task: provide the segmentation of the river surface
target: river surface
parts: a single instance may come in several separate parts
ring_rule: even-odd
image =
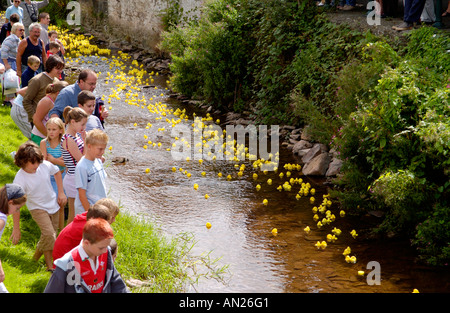
[[[117,94],[120,99],[113,98],[107,107],[112,106],[105,126],[110,139],[111,150],[107,154],[106,170],[108,177],[109,196],[123,206],[123,210],[144,216],[154,222],[169,237],[188,232],[194,236],[196,243],[192,251],[194,255],[209,253],[212,258],[220,258],[218,266],[229,265],[223,282],[212,279],[202,279],[188,290],[194,292],[282,293],[353,292],[412,292],[415,287],[421,292],[449,292],[449,270],[439,270],[418,265],[414,261],[414,252],[405,240],[367,241],[350,236],[350,231],[354,229],[358,232],[359,221],[348,217],[339,217],[339,206],[334,202],[329,209],[336,217],[335,222],[318,229],[313,218],[312,208],[319,205],[328,191],[321,178],[306,178],[299,171],[291,170],[292,178],[301,178],[316,190],[314,204],[310,204],[310,195],[297,200],[295,196],[300,187],[299,183],[294,185],[291,192],[276,190],[288,179],[279,177],[280,172],[286,173],[283,164],[298,164],[291,152],[280,148],[280,158],[279,171],[265,173],[252,169],[252,161],[235,162],[225,161],[204,161],[201,165],[197,159],[176,161],[169,150],[175,140],[171,133],[171,126],[165,120],[179,117],[150,112],[146,107],[126,104],[125,90]],[[167,77],[153,75],[154,81],[151,85],[136,91],[139,99],[143,97],[150,103],[161,103],[169,109],[186,109],[188,120],[181,122],[189,126],[193,123],[193,113],[200,117],[206,115],[193,107],[185,106],[168,96]],[[115,87],[113,78],[105,86],[106,72],[115,70],[108,67],[109,61],[92,57],[83,57],[78,60],[93,61],[87,66],[101,72],[95,93],[107,97]],[[323,241],[335,226],[343,231],[335,243],[329,243],[325,250],[315,248],[316,241]],[[358,257],[355,264],[347,263],[342,253],[347,247],[351,247],[351,255]],[[371,280],[365,280],[374,267],[366,268],[369,261],[379,262],[379,272],[372,272]],[[243,175],[239,177],[235,164],[245,164]],[[129,159],[124,163],[110,162],[115,156]],[[308,226],[312,229],[308,235],[303,229]],[[365,271],[365,277],[357,275],[360,270]],[[279,231],[275,236],[271,231],[274,227]],[[261,184],[261,190],[255,191],[256,184]],[[272,186],[266,182],[270,177],[273,181]],[[161,144],[161,148],[147,141]],[[269,204],[263,205],[263,199],[267,199]],[[254,173],[259,174],[257,179],[252,178]],[[209,222],[212,228],[204,227]],[[192,187],[198,183],[197,191]],[[231,174],[231,181],[225,178]],[[191,173],[188,178],[184,171]]]

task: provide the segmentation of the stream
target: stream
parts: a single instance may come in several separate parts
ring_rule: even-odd
[[[284,164],[298,164],[291,152],[280,147],[279,171],[266,173],[252,168],[252,161],[233,162],[224,160],[204,160],[202,164],[196,159],[176,161],[169,150],[175,140],[171,133],[171,126],[165,119],[178,120],[177,116],[165,112],[185,109],[187,118],[180,123],[190,126],[193,122],[193,114],[202,117],[207,116],[197,108],[182,105],[178,100],[170,98],[167,83],[168,77],[154,75],[152,84],[132,90],[137,99],[147,99],[136,105],[125,103],[127,89],[115,93],[119,79],[107,78],[116,70],[110,67],[110,58],[91,57],[78,57],[79,64],[83,63],[100,73],[95,94],[109,100],[108,95],[116,94],[106,106],[111,108],[105,127],[110,139],[111,150],[106,153],[107,183],[110,197],[122,205],[124,210],[151,219],[168,237],[183,233],[193,234],[196,243],[192,250],[193,255],[210,254],[211,258],[219,258],[218,266],[229,265],[223,282],[212,279],[201,279],[197,285],[190,288],[188,292],[247,293],[373,293],[411,293],[415,287],[421,292],[448,292],[450,275],[448,269],[434,269],[414,263],[414,251],[406,240],[365,240],[349,235],[354,228],[358,233],[361,220],[348,217],[340,217],[338,204],[333,202],[328,209],[336,216],[335,222],[318,229],[313,218],[312,207],[319,206],[328,191],[323,178],[307,178],[295,169],[291,171],[291,178],[301,179],[315,189],[315,203],[310,203],[310,195],[295,199],[301,184],[294,183],[290,192],[276,189],[289,179],[278,175],[286,171]],[[326,249],[318,249],[315,245],[317,241],[323,242],[334,227],[341,229],[342,233],[334,243],[328,242]],[[369,284],[366,278],[373,268],[365,268],[371,260],[379,263],[378,284]],[[346,262],[342,252],[351,246],[351,254],[358,259],[355,264]],[[145,105],[161,103],[159,113],[151,112]],[[124,163],[110,162],[115,156],[129,159]],[[246,168],[239,177],[239,168],[243,163]],[[307,225],[312,229],[308,235],[304,230]],[[258,192],[254,187],[258,184],[262,187]],[[358,275],[358,271],[365,271],[364,276]],[[269,178],[274,182],[270,185],[266,182]],[[267,199],[269,204],[263,205],[263,199]],[[370,221],[376,217],[367,216]],[[271,232],[275,227],[278,233]]]

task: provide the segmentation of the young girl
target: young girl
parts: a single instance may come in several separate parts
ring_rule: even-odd
[[[63,188],[61,174],[57,166],[44,159],[39,147],[33,141],[28,141],[20,146],[14,158],[15,164],[20,168],[15,177],[14,182],[22,187],[27,197],[26,204],[31,216],[40,229],[41,233],[33,259],[37,261],[44,255],[46,265],[48,270],[52,270],[52,252],[56,236],[59,219],[59,212],[60,206],[64,205],[67,201]],[[14,230],[18,232],[20,238],[20,211],[13,215],[14,226]],[[58,187],[58,194],[55,194],[50,182],[50,175],[55,175],[55,179]]]
[[[5,228],[7,220],[7,215],[15,214],[25,203],[27,198],[24,191],[20,185],[14,184],[7,184],[0,189],[0,239]],[[5,278],[5,274],[0,261],[0,293],[6,293],[8,292],[3,282]],[[13,244],[17,244],[19,238],[15,236],[14,231],[11,237]]]
[[[31,140],[39,145],[42,139],[44,139],[47,135],[47,131],[45,126],[49,118],[48,112],[54,107],[54,102],[60,91],[68,85],[68,83],[64,81],[60,81],[48,85],[46,91],[46,96],[41,99],[37,104],[36,111],[33,116],[33,123],[34,125],[31,134]]]
[[[57,117],[53,117],[48,120],[46,124],[47,137],[43,139],[40,143],[40,149],[44,157],[44,159],[58,166],[62,175],[63,180],[65,176],[65,165],[63,160],[61,147],[60,144],[63,135],[65,131],[64,128],[64,124],[61,119]],[[62,230],[64,226],[64,206],[61,206],[59,212],[59,230]],[[51,175],[51,184],[56,194],[58,191],[54,175]]]
[[[75,185],[75,166],[82,157],[84,153],[84,140],[86,135],[85,130],[88,117],[87,113],[85,111],[78,107],[73,108],[69,106],[64,109],[63,116],[67,126],[66,128],[66,132],[62,137],[61,142],[62,154],[66,169],[66,174],[63,181],[64,190],[68,198],[69,208],[68,220],[67,223],[69,223],[73,220],[75,213],[74,203],[77,192]]]

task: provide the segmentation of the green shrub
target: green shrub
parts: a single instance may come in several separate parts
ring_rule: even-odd
[[[416,246],[421,259],[432,265],[447,265],[450,260],[450,211],[448,206],[437,204],[434,209],[433,213],[424,221],[416,226],[416,233],[415,237],[411,242]]]

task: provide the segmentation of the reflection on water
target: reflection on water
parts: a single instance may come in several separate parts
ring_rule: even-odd
[[[414,265],[412,250],[403,242],[364,242],[352,238],[348,232],[359,223],[347,218],[339,218],[329,227],[318,230],[313,221],[312,205],[307,197],[297,200],[295,195],[299,188],[296,184],[292,193],[279,191],[275,188],[284,182],[276,173],[260,174],[256,181],[252,178],[253,170],[250,162],[245,162],[246,168],[242,177],[238,177],[234,163],[222,161],[174,161],[167,150],[174,140],[170,133],[170,126],[163,120],[157,120],[158,114],[151,113],[145,108],[130,105],[115,99],[111,104],[112,108],[106,127],[112,149],[108,156],[107,174],[110,197],[122,204],[126,210],[146,216],[157,223],[168,236],[186,232],[194,234],[196,242],[192,253],[199,254],[211,251],[211,257],[220,258],[220,265],[229,265],[230,276],[226,285],[214,280],[202,280],[195,290],[202,292],[411,292],[415,287],[422,292],[448,291],[449,271],[428,270]],[[165,77],[155,77],[155,85],[160,87],[142,89],[140,93],[156,101],[161,101],[174,108],[181,106],[178,102],[168,98],[165,88]],[[368,286],[364,277],[357,276],[357,270],[364,270],[367,275],[366,263],[375,260],[381,264],[381,285]],[[317,250],[314,242],[324,240],[332,227],[342,228],[343,233],[335,243],[329,243],[325,250]],[[293,170],[293,177],[301,177],[315,187],[318,204],[327,191],[321,179],[308,179]],[[348,245],[359,260],[356,264],[345,263],[342,253]],[[280,150],[281,166],[286,163],[297,163],[289,151]],[[102,84],[102,73],[96,91],[98,95],[110,93],[108,87]],[[109,162],[115,155],[130,159],[124,164],[116,164]],[[330,208],[338,217],[338,207],[334,203]],[[313,231],[307,235],[303,230],[308,225]],[[180,167],[190,173],[191,178],[179,171]],[[148,140],[155,143],[161,142],[161,147],[148,144]],[[278,228],[278,235],[274,236],[270,231],[274,228]],[[270,202],[267,206],[261,204],[264,197]],[[225,179],[228,174],[234,177],[230,182]],[[256,183],[262,186],[260,191],[255,190]],[[273,178],[273,183],[270,187],[266,181]],[[213,226],[209,229],[205,227],[207,221]],[[163,127],[167,128],[164,133],[157,130]],[[218,172],[224,173],[222,179],[217,176]],[[198,190],[193,189],[194,184],[198,184]],[[146,168],[150,168],[150,173],[145,173]],[[153,126],[145,129],[149,122]],[[172,172],[172,167],[176,167],[176,172]],[[186,124],[191,125],[191,119]]]

